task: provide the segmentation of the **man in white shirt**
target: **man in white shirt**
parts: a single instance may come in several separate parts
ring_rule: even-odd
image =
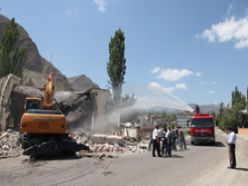
[[[156,157],[155,153],[155,149],[157,151],[157,155],[160,157],[161,156],[160,151],[160,140],[158,135],[159,133],[159,127],[157,124],[155,128],[153,131],[152,136],[153,144],[153,148],[152,153],[153,157]]]
[[[227,142],[229,147],[229,155],[230,163],[230,167],[227,168],[236,168],[236,158],[235,154],[236,140],[236,135],[233,128],[232,128],[228,130],[231,132],[229,133]]]

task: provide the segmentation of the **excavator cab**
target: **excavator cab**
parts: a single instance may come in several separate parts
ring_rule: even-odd
[[[24,111],[26,112],[30,109],[41,109],[42,105],[42,98],[37,98],[27,97],[25,101]]]

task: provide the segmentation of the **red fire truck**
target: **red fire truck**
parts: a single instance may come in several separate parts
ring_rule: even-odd
[[[214,122],[214,118],[212,115],[208,114],[205,114],[200,113],[193,115],[191,121],[190,132],[191,140],[191,144],[206,143],[215,144],[215,139]]]

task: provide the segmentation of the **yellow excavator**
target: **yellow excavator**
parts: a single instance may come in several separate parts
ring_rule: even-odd
[[[89,150],[89,148],[83,144],[77,144],[74,139],[71,138],[68,133],[68,128],[66,118],[64,114],[60,110],[54,106],[53,101],[54,87],[53,83],[52,74],[50,74],[44,87],[44,98],[34,97],[27,97],[25,101],[24,112],[23,116],[22,116],[20,125],[21,141],[22,147],[24,150],[23,154],[31,157],[35,157],[55,155],[73,155],[76,151],[85,150]]]

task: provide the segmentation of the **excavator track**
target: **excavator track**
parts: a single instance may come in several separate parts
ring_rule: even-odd
[[[37,134],[25,134],[21,136],[22,147],[24,150],[23,154],[32,157],[52,156],[61,155],[74,155],[76,151],[85,150],[89,150],[89,147],[83,144],[77,144],[76,141],[67,135],[47,135],[41,134],[43,135]]]

